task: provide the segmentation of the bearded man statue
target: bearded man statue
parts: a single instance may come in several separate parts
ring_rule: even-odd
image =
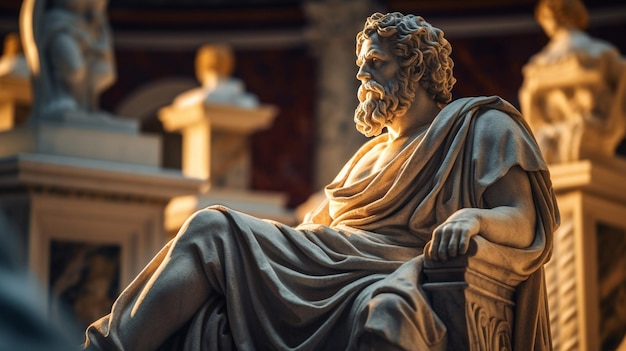
[[[364,29],[357,36],[357,77],[362,83],[358,96],[361,103],[354,114],[358,130],[369,136],[375,136],[359,149],[325,190],[326,199],[297,227],[257,218],[217,205],[196,212],[135,280],[121,294],[109,314],[87,328],[86,350],[446,350],[448,337],[446,328],[433,310],[421,282],[424,259],[443,261],[466,254],[471,242],[479,248],[471,258],[479,266],[502,272],[506,285],[521,286],[517,295],[534,304],[517,306],[524,309],[523,318],[514,327],[524,329],[524,337],[514,339],[516,350],[550,349],[541,271],[550,254],[553,233],[558,223],[558,213],[546,165],[533,138],[519,112],[499,97],[462,98],[451,103],[452,75],[451,47],[441,31],[417,16],[375,13],[366,21]]]

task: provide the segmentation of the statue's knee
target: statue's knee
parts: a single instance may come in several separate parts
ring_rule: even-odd
[[[177,234],[176,239],[177,245],[188,243],[195,243],[199,240],[204,241],[227,234],[230,230],[230,226],[224,214],[216,210],[204,209],[196,212],[188,218]]]
[[[379,316],[383,315],[392,316],[396,316],[402,313],[406,304],[406,302],[403,297],[398,294],[394,293],[382,293],[377,295],[372,298],[368,305],[370,312],[370,314],[374,314]]]
[[[399,294],[390,292],[376,294],[368,304],[368,316],[364,328],[364,332],[359,341],[359,351],[364,350],[372,351],[377,350],[386,350],[393,351],[406,349],[401,346],[405,342],[404,337],[400,331],[406,328],[407,318],[407,301]]]

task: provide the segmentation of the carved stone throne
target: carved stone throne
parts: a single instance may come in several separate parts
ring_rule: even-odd
[[[429,296],[434,310],[446,326],[448,331],[448,350],[468,350],[472,351],[507,350],[512,350],[516,288],[508,285],[500,281],[495,277],[476,270],[472,265],[469,258],[476,253],[477,245],[473,240],[468,253],[445,262],[426,260],[424,266],[424,272],[426,279],[423,286]]]

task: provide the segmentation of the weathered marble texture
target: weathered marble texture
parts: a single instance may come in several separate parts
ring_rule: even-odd
[[[438,261],[465,254],[471,240],[479,247],[471,258],[475,268],[501,278],[506,284],[517,288],[518,309],[522,310],[515,325],[517,349],[549,349],[550,345],[543,286],[542,268],[551,251],[552,235],[559,219],[546,165],[524,120],[512,106],[498,97],[462,98],[451,103],[452,73],[451,49],[442,32],[414,15],[372,14],[357,40],[359,95],[360,105],[354,116],[360,131],[375,137],[360,148],[326,189],[326,200],[297,227],[256,218],[217,205],[200,211],[190,217],[178,233],[119,297],[110,314],[88,327],[86,350],[218,349],[222,350],[291,349],[306,350],[387,349],[446,349],[448,337],[445,326],[431,308],[421,286],[423,257]]]
[[[587,12],[581,2],[576,0],[549,1],[540,2],[537,8],[537,19],[550,39],[548,45],[530,59],[523,69],[524,81],[519,93],[520,97],[521,109],[537,138],[538,143],[548,163],[561,163],[574,161],[594,155],[612,156],[626,133],[626,62],[614,46],[602,40],[591,37],[582,31],[586,25]]]

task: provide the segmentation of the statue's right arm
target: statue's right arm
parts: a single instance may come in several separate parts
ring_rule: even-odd
[[[473,173],[474,181],[478,182],[485,179],[485,174],[489,174],[489,184],[485,184],[484,190],[475,194],[480,200],[472,207],[460,208],[434,229],[430,247],[426,255],[435,260],[445,260],[467,252],[471,238],[477,235],[493,243],[509,247],[522,249],[531,245],[535,238],[536,212],[533,195],[528,174],[521,166],[524,157],[534,157],[518,149],[516,133],[520,133],[519,127],[512,123],[512,119],[501,111],[491,109],[483,112],[476,121],[474,127],[475,143],[482,145],[480,152],[476,157],[481,163],[481,171]],[[509,147],[500,148],[506,140]]]

